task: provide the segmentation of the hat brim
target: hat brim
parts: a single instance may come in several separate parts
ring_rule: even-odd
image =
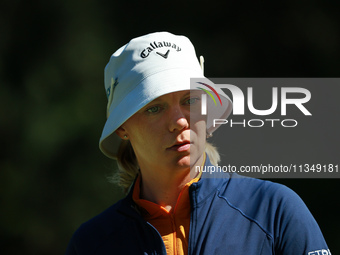
[[[171,69],[156,73],[146,78],[123,98],[120,101],[118,105],[110,105],[114,110],[110,109],[110,114],[106,122],[100,139],[99,146],[101,151],[110,158],[116,158],[121,139],[115,132],[121,125],[137,112],[155,99],[163,95],[179,91],[191,90],[190,78],[197,78],[202,79],[206,82],[212,83],[208,79],[203,76],[201,70],[187,69],[180,68],[182,69]],[[224,107],[219,109],[214,109],[213,114],[208,114],[207,127],[208,134],[212,132],[219,127],[212,127],[212,123],[211,118],[227,118],[231,111],[232,105],[230,99],[224,97],[222,98]],[[213,108],[208,105],[208,108]]]

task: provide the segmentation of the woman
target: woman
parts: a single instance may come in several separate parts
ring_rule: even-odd
[[[215,148],[205,141],[217,127],[212,126],[208,120],[213,116],[217,118],[225,118],[230,114],[231,106],[229,99],[220,94],[223,107],[213,111],[209,106],[207,115],[201,115],[201,89],[190,89],[190,78],[199,78],[208,83],[203,74],[203,63],[198,63],[192,43],[185,37],[164,32],[149,34],[132,40],[113,54],[105,70],[105,87],[108,99],[107,120],[100,141],[100,148],[104,154],[118,161],[119,171],[117,178],[118,182],[128,193],[126,197],[99,215],[82,225],[74,235],[68,247],[67,254],[285,254],[330,254],[319,227],[302,201],[296,194],[284,186],[270,182],[226,174],[207,178],[206,174],[195,171],[196,167],[211,167],[219,162],[219,155]]]

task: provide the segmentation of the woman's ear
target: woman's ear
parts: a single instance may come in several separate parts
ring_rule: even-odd
[[[120,138],[124,140],[128,140],[128,138],[127,131],[123,128],[125,127],[120,126],[115,132]]]

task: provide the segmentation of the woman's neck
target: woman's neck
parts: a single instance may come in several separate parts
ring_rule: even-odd
[[[169,211],[174,208],[177,202],[178,197],[184,186],[199,174],[195,172],[196,165],[200,165],[204,164],[205,154],[193,167],[185,169],[162,169],[158,167],[156,171],[144,171],[141,168],[141,190],[140,197],[144,199],[160,205]]]
[[[185,184],[191,181],[190,172],[188,169],[187,171],[181,175],[173,176],[175,175],[169,175],[163,174],[158,176],[154,175],[151,176],[146,174],[142,174],[141,183],[141,192],[140,196],[144,199],[160,205],[169,211],[174,208],[177,202],[178,197]]]

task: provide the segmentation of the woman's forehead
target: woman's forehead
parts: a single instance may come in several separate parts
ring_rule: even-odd
[[[202,93],[202,91],[198,90],[182,90],[184,91],[179,91],[173,92],[160,96],[152,101],[151,102],[151,103],[156,101],[159,100],[163,100],[169,98],[181,98],[194,95],[201,95]]]
[[[182,91],[177,91],[165,94],[156,98],[141,108],[138,112],[142,112],[149,107],[155,104],[160,104],[166,102],[168,102],[172,100],[179,101],[187,99],[191,97],[200,97],[203,92],[200,90],[184,90]]]

